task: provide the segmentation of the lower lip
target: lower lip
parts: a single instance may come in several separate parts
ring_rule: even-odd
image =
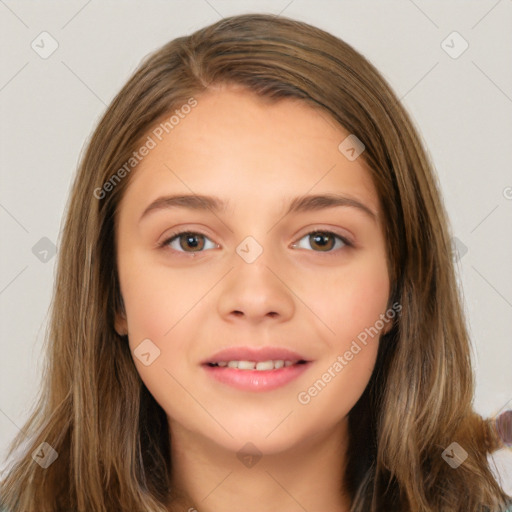
[[[289,383],[298,377],[309,368],[311,362],[303,364],[297,364],[287,367],[283,367],[279,369],[258,371],[260,370],[239,370],[235,368],[223,367],[214,367],[207,365],[202,365],[210,376],[218,381],[244,391],[269,391],[283,386]]]

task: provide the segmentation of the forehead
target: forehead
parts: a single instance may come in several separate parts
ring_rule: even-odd
[[[328,113],[301,100],[287,99],[271,102],[243,89],[223,88],[196,95],[197,105],[186,114],[174,118],[174,123],[165,125],[173,112],[158,120],[148,134],[155,142],[153,149],[143,158],[132,173],[125,200],[130,201],[134,196],[152,199],[157,194],[170,191],[165,188],[188,193],[206,193],[229,198],[230,203],[250,196],[267,197],[275,202],[283,197],[325,192],[348,192],[371,203],[374,209],[378,209],[376,192],[368,170],[362,158],[351,161],[337,148],[349,135]],[[155,134],[160,134],[161,141]]]

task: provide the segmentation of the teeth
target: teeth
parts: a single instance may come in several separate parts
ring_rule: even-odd
[[[258,362],[255,366],[257,370],[271,370],[275,368],[275,363],[271,360],[263,362]],[[240,369],[240,364],[239,367]]]
[[[279,369],[283,367],[289,367],[299,362],[297,361],[271,360],[259,362],[249,361],[244,360],[240,361],[222,361],[215,363],[211,363],[211,365],[216,366],[223,367],[236,368],[240,370],[254,370],[263,371],[268,370]]]
[[[256,364],[255,362],[247,361],[238,361],[238,369],[245,370],[252,370],[256,368]]]

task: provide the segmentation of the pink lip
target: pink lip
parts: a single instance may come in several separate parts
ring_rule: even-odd
[[[201,363],[208,375],[220,382],[245,391],[269,391],[285,385],[299,376],[310,366],[311,362],[301,355],[288,349],[276,347],[263,347],[258,349],[250,347],[232,347],[219,351]],[[295,361],[307,361],[304,363],[271,370],[240,370],[236,368],[211,366],[207,363],[229,362],[234,360],[260,362],[272,360]]]
[[[291,366],[272,370],[240,370],[236,368],[224,367],[213,367],[206,364],[202,366],[209,375],[218,381],[244,391],[269,391],[285,385],[292,381],[304,372],[312,364],[310,362],[303,364],[295,364]]]
[[[288,360],[292,361],[307,360],[305,357],[297,353],[287,349],[276,347],[264,347],[260,348],[244,347],[232,347],[221,350],[202,362],[201,364],[220,362],[224,361],[228,362],[234,360],[238,361],[242,360],[260,362],[272,360]]]

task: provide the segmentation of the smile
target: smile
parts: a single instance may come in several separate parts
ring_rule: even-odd
[[[311,362],[300,360],[293,361],[289,360],[274,360],[262,361],[232,360],[206,363],[202,366],[210,377],[215,380],[231,387],[246,391],[270,391],[284,386],[300,376],[305,371],[309,368]]]
[[[291,366],[295,364],[304,364],[307,362],[303,360],[296,361],[284,360],[252,361],[241,360],[241,361],[234,360],[230,361],[221,361],[214,363],[207,363],[214,368],[215,366],[222,367],[236,368],[240,370],[254,370],[261,371],[272,370]]]

